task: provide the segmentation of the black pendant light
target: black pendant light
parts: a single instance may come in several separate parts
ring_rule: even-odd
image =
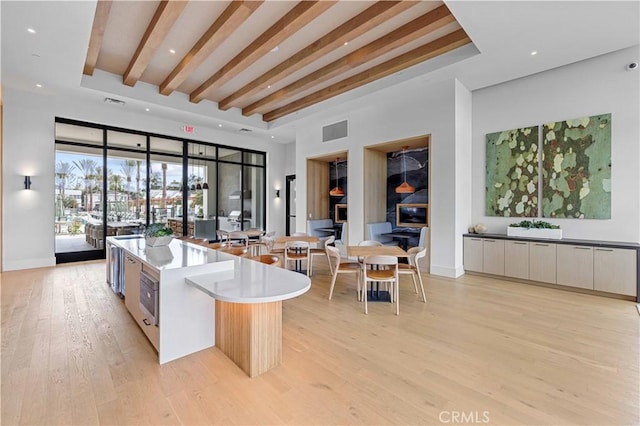
[[[200,182],[200,159],[202,155],[202,152],[199,152],[198,163],[198,176],[197,181],[196,190],[202,190],[202,186]]]
[[[206,177],[205,168],[203,168],[203,178],[204,182],[202,185],[202,189],[204,190],[208,190],[209,188],[208,184],[206,181]],[[204,164],[206,168],[206,145],[205,148],[205,156],[203,164]]]
[[[339,179],[338,164],[339,158],[337,158],[335,163],[336,175],[336,185],[329,193],[330,196],[337,197],[342,197],[346,194],[345,193],[343,189],[339,187]]]
[[[190,187],[191,192],[196,190],[196,187],[194,183],[192,183]],[[191,159],[191,169],[192,171],[191,176],[193,176],[193,169],[194,171],[193,163],[193,159]],[[190,146],[190,152],[191,150],[191,144]]]
[[[405,152],[408,146],[403,146],[402,151],[402,162],[403,182],[399,186],[395,188],[395,193],[415,193],[415,187],[411,186],[406,180],[406,171],[405,156]]]

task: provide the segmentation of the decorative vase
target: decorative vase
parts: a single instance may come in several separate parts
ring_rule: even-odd
[[[173,236],[169,235],[170,236],[151,237],[147,236],[146,238],[145,236],[145,242],[147,246],[155,247],[156,246],[165,246],[169,244],[173,238]]]

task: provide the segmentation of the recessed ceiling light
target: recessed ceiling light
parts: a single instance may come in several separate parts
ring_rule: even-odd
[[[271,85],[268,85],[267,88],[270,89],[271,87]]]
[[[533,56],[537,54],[537,51],[532,51],[531,54]]]
[[[276,137],[273,135],[271,135],[271,138],[273,139]]]
[[[171,54],[175,54],[177,52],[173,49],[169,49],[169,51]]]
[[[38,84],[37,82],[36,87],[41,88],[43,87],[43,85],[39,83]]]
[[[36,32],[36,30],[32,28],[27,28],[27,31],[32,34],[35,34]]]
[[[269,51],[273,53],[274,53],[278,51],[279,50],[279,46],[276,46]]]
[[[348,44],[348,42],[344,42],[344,46],[347,46]]]
[[[218,124],[218,127],[222,127],[222,124]]]
[[[145,111],[149,112],[150,110],[150,108],[145,108]]]

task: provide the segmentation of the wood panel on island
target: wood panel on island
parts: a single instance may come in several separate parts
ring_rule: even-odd
[[[560,240],[530,239],[516,238],[501,234],[465,234],[463,239],[464,243],[464,267],[467,272],[484,274],[535,283],[553,284],[565,289],[583,289],[599,295],[618,297],[640,301],[639,294],[640,283],[637,270],[640,256],[640,245],[632,243],[564,239]]]

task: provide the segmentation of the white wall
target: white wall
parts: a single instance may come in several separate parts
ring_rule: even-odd
[[[340,107],[310,117],[297,125],[296,171],[298,178],[298,198],[306,201],[306,158],[346,150],[348,154],[349,209],[348,213],[349,231],[349,243],[356,243],[364,239],[363,193],[368,189],[363,181],[363,147],[428,134],[432,134],[430,158],[431,178],[431,273],[455,277],[462,272],[462,255],[456,246],[461,244],[461,232],[457,230],[454,215],[457,201],[456,190],[456,118],[455,103],[456,83],[454,79],[434,84],[419,78],[366,96],[356,101],[345,103]],[[348,137],[327,143],[321,143],[321,127],[344,119],[348,120]],[[304,230],[306,218],[306,206],[299,205],[297,226]]]
[[[66,97],[48,96],[6,89],[3,93],[4,101],[4,118],[3,139],[4,143],[3,172],[3,269],[11,270],[55,265],[54,248],[54,139],[54,120],[56,116],[179,137],[184,137],[180,127],[186,123],[155,117],[149,114],[133,113],[124,108]],[[233,134],[199,125],[193,139],[259,150],[267,152],[267,228],[280,234],[284,233],[284,210],[278,210],[273,190],[277,184],[284,185],[285,145],[277,144],[251,136]],[[23,179],[26,174],[32,176],[32,190],[24,190]]]
[[[472,93],[461,82],[455,81],[455,174],[456,207],[455,214],[455,244],[454,248],[456,259],[461,259],[463,255],[463,244],[462,235],[468,231],[468,226],[471,220],[472,154]],[[456,277],[464,272],[461,264],[457,264]]]
[[[513,218],[484,217],[485,185],[485,135],[492,132],[542,124],[548,122],[607,113],[612,113],[612,208],[610,220],[549,219],[563,228],[563,237],[568,238],[634,242],[640,242],[640,142],[639,108],[640,76],[639,71],[626,71],[625,65],[639,60],[639,47],[627,49],[474,92],[473,97],[473,167],[472,223],[484,222],[488,227],[489,232],[505,233],[507,225],[520,220]]]

